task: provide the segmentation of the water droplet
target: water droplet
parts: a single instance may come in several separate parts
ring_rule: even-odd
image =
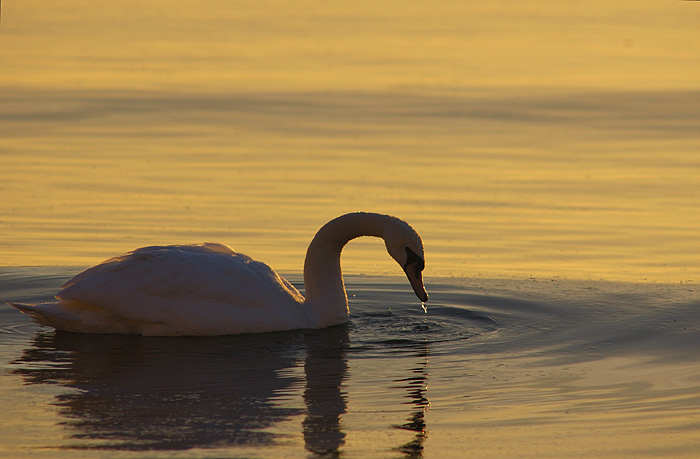
[[[423,301],[421,304],[421,306],[426,314],[428,313],[428,311],[427,307]]]

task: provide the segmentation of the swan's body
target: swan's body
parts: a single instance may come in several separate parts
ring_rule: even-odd
[[[220,244],[145,247],[108,260],[79,274],[64,284],[56,296],[58,301],[33,305],[10,303],[42,324],[66,331],[93,333],[113,333],[153,335],[219,335],[286,330],[302,328],[320,328],[347,322],[349,311],[340,265],[340,255],[343,247],[351,239],[365,235],[382,237],[390,254],[404,269],[418,297],[425,302],[428,298],[422,282],[424,253],[420,237],[408,224],[394,217],[368,213],[352,213],[334,219],[320,229],[309,246],[304,266],[305,298],[299,291],[267,265]]]

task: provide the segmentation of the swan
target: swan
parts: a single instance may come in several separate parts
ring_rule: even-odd
[[[357,212],[340,216],[328,222],[316,233],[307,250],[304,266],[305,298],[298,290],[266,264],[234,251],[230,247],[216,243],[143,247],[105,261],[80,273],[63,284],[56,295],[57,301],[38,304],[9,303],[41,324],[68,332],[138,334],[152,336],[184,335],[195,336],[211,336],[310,328],[321,328],[349,322],[348,302],[340,265],[341,250],[350,240],[362,236],[372,236],[384,239],[388,253],[403,268],[414,291],[422,303],[429,300],[423,282],[424,250],[421,238],[409,224],[395,217],[373,213]]]

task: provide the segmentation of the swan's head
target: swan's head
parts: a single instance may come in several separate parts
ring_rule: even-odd
[[[397,225],[392,225],[392,228],[383,235],[388,252],[392,257],[403,269],[417,297],[423,302],[428,302],[428,295],[425,289],[422,278],[422,272],[425,266],[424,250],[421,238],[409,224],[397,219]]]

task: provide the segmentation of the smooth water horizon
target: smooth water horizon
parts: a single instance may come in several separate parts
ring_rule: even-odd
[[[0,303],[0,456],[9,458],[264,457],[426,458],[483,457],[696,457],[700,426],[699,327],[700,231],[700,3],[675,0],[400,2],[156,0],[108,2],[25,0],[1,3],[0,46],[0,301],[48,302],[64,280],[106,259],[148,245],[220,242],[286,273],[300,289],[305,250],[318,228],[336,216],[354,211],[386,212],[410,223],[425,241],[425,282],[431,297],[426,315],[379,239],[365,238],[348,243],[342,258],[352,309],[348,326],[322,330],[195,339],[66,334],[39,327],[6,303]]]

